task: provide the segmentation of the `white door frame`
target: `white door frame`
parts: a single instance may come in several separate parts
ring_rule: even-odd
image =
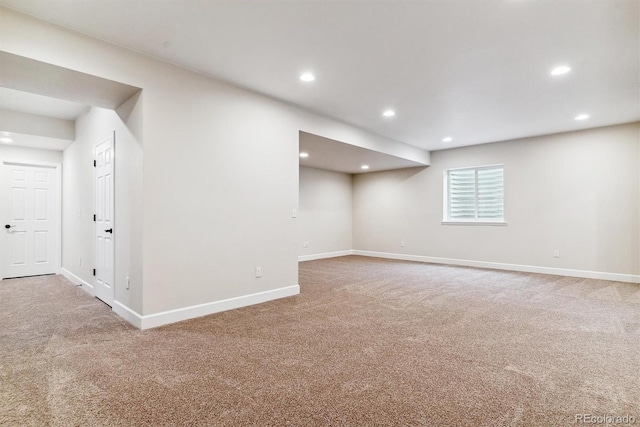
[[[55,273],[60,275],[62,268],[61,262],[62,258],[62,241],[61,237],[62,227],[62,177],[61,173],[62,165],[59,163],[13,161],[10,159],[3,159],[0,165],[3,169],[9,165],[25,166],[42,167],[55,169],[55,177],[57,189],[57,194],[55,198],[55,204],[54,208],[56,212],[57,216],[55,237],[56,241],[56,251],[54,261]],[[4,233],[0,233],[0,249],[4,244]],[[4,273],[1,268],[3,264],[0,259],[0,280],[4,279]],[[0,170],[0,180],[3,175],[2,170]],[[2,190],[2,185],[0,185],[0,193]],[[0,199],[4,195],[0,194]],[[2,257],[2,253],[0,251],[0,257]]]

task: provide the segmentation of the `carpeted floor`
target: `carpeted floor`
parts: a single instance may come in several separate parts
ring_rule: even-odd
[[[546,426],[575,424],[575,414],[634,416],[640,425],[640,285],[533,274],[453,267],[351,256],[300,263],[301,295],[146,331],[138,331],[112,313],[109,308],[58,276],[0,281],[0,425],[5,426],[269,426],[406,426]]]

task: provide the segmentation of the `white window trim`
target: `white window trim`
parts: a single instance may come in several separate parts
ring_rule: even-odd
[[[449,209],[450,189],[448,183],[450,171],[469,170],[475,170],[475,171],[493,168],[502,167],[503,171],[503,190],[506,194],[506,179],[504,179],[505,169],[504,164],[493,164],[489,165],[443,169],[443,219],[441,223],[443,225],[468,225],[491,226],[507,226],[505,207],[503,204],[503,210],[504,214],[502,220],[486,220],[478,219],[462,221],[449,219]],[[477,210],[477,193],[478,189],[476,185],[475,189],[476,193],[475,201]]]
[[[492,226],[505,226],[509,224],[505,221],[487,221],[483,220],[473,221],[453,221],[443,220],[440,224],[447,225],[469,225]]]

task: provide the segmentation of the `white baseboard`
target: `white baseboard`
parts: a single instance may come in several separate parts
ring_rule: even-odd
[[[149,329],[181,321],[216,313],[261,303],[290,296],[296,295],[300,293],[300,286],[296,285],[256,293],[198,305],[146,315],[140,314],[118,301],[114,301],[112,309],[114,312],[139,329]],[[92,296],[95,296],[94,287],[69,271],[63,268],[60,271],[62,275],[75,285],[80,285],[88,293]]]
[[[61,268],[60,273],[71,282],[75,285],[80,287],[91,296],[95,296],[94,286],[90,284],[77,276],[65,268]]]
[[[139,329],[143,329],[143,316],[142,316],[133,310],[118,301],[114,301],[112,309],[114,312]]]
[[[306,255],[301,255],[297,258],[299,262],[306,261],[329,258],[345,256],[349,255],[353,255],[354,250],[341,250],[343,251],[338,251]]]
[[[634,283],[640,283],[640,275],[623,274],[569,269],[511,264],[481,261],[465,260],[414,255],[391,253],[357,250],[353,250],[353,255],[412,261],[441,264],[484,268],[525,272],[574,277]]]
[[[114,301],[113,310],[119,315],[132,324],[140,329],[149,329],[177,322],[220,312],[257,304],[295,295],[300,294],[300,288],[298,284],[295,285],[276,289],[222,300],[188,307],[156,313],[148,315],[141,315],[132,310],[119,302]]]

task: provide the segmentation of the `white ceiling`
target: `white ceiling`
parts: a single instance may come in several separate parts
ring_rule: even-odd
[[[6,135],[3,132],[0,139],[0,144],[10,146],[17,146],[41,149],[58,151],[62,151],[68,147],[73,141],[69,140],[42,136],[13,133]],[[9,138],[12,142],[6,142],[1,139]]]
[[[140,88],[50,64],[40,61],[6,52],[0,50],[0,86],[11,89],[47,96],[77,103],[111,109],[115,109],[139,92]]]
[[[20,112],[61,119],[74,121],[77,117],[89,108],[87,105],[63,100],[21,91],[11,89],[0,86],[0,109],[11,110]]]
[[[251,0],[246,1],[148,0],[0,0],[1,4],[29,14],[261,92],[412,145],[431,150],[615,124],[640,120],[640,0],[552,0],[298,1]],[[555,78],[548,75],[552,67],[566,63],[574,69],[567,75]],[[310,84],[297,80],[302,71],[312,71],[317,79]],[[382,110],[393,108],[398,113],[394,118],[381,118]],[[573,117],[587,111],[591,119],[578,122]],[[453,142],[441,142],[444,136],[453,136]]]
[[[10,135],[3,135],[3,139],[10,138],[10,142],[0,141],[1,144],[55,150],[63,150],[73,142],[72,133],[68,136],[72,139],[61,139],[61,125],[64,130],[67,125],[52,123],[46,118],[53,118],[73,122],[81,114],[87,111],[92,106],[115,109],[139,92],[139,88],[46,63],[6,52],[0,50],[0,116],[0,129],[3,133],[10,132]],[[26,113],[30,115],[27,119],[8,112]]]
[[[368,149],[363,148],[305,132],[299,132],[299,150],[310,155],[306,158],[300,158],[300,166],[310,167],[351,174],[416,167],[425,167],[424,164]],[[361,165],[367,165],[369,169],[363,170]]]

